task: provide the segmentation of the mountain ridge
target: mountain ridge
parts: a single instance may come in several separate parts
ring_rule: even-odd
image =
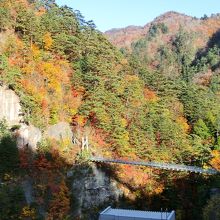
[[[130,49],[132,43],[137,41],[144,37],[149,33],[150,27],[159,23],[165,24],[171,32],[171,35],[175,34],[181,27],[187,28],[191,31],[200,32],[205,35],[205,38],[209,37],[212,34],[218,29],[211,24],[213,20],[219,20],[219,14],[213,14],[209,17],[198,18],[174,11],[168,11],[158,16],[154,19],[143,26],[130,25],[126,27],[122,28],[113,28],[103,33],[108,39],[112,43],[119,48],[126,48]],[[220,27],[220,23],[219,21],[218,27]],[[213,32],[209,30],[213,28]],[[203,44],[202,46],[204,46],[204,42]]]

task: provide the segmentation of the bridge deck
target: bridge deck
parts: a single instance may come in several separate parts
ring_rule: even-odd
[[[211,174],[215,174],[219,173],[217,170],[213,169],[203,169],[199,167],[195,166],[191,166],[175,164],[169,164],[153,162],[143,162],[133,161],[129,161],[114,159],[99,158],[95,157],[91,157],[90,160],[90,161],[94,162],[111,163],[124,164],[140,166],[152,167],[153,168],[169,170],[181,171],[198,173]]]

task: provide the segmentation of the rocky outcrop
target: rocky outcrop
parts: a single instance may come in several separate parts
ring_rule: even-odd
[[[0,120],[4,119],[5,118],[7,122],[7,123],[10,127],[14,125],[19,125],[22,119],[21,112],[21,107],[19,98],[13,90],[11,90],[4,86],[0,86]]]
[[[30,147],[33,151],[35,151],[37,147],[37,143],[41,141],[42,137],[52,139],[54,139],[58,141],[63,140],[67,141],[70,143],[72,142],[72,138],[73,134],[71,130],[71,128],[69,124],[65,122],[60,122],[54,125],[50,126],[49,126],[45,133],[43,135],[39,128],[37,128],[32,125],[21,125],[21,127],[17,132],[17,144],[19,148],[26,146]]]
[[[25,180],[22,181],[21,185],[24,192],[26,203],[29,205],[35,201],[33,197],[33,189],[32,182],[31,178],[27,177],[26,176]]]
[[[16,136],[17,134],[17,144],[18,148],[23,148],[21,147],[27,146],[33,150],[34,151],[35,151],[37,147],[37,143],[41,141],[42,137],[42,134],[39,128],[34,127],[33,125],[28,125],[30,126],[23,124],[25,125],[21,125],[21,128],[17,131]]]
[[[74,199],[76,203],[75,216],[80,217],[84,217],[85,219],[92,220],[97,219],[98,208],[100,210],[106,206],[111,205],[118,201],[122,193],[117,187],[116,182],[106,175],[102,170],[97,168],[95,165],[85,167],[81,167],[74,169],[73,174],[73,179],[72,188]],[[92,210],[96,210],[93,214]],[[85,213],[91,213],[88,215]]]
[[[47,131],[45,132],[45,136],[51,139],[60,140],[68,140],[71,144],[73,135],[71,128],[69,124],[65,122],[60,122],[56,124],[48,127]]]

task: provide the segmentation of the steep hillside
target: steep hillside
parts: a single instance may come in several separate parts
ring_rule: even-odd
[[[22,121],[12,125],[3,118],[0,122],[0,220],[29,219],[63,220],[68,219],[96,219],[99,211],[109,204],[159,210],[162,206],[177,210],[181,219],[201,219],[203,206],[207,203],[208,196],[200,197],[201,193],[206,196],[210,188],[219,186],[218,177],[201,175],[195,176],[185,173],[169,173],[165,171],[129,166],[101,166],[102,170],[88,162],[88,158],[91,154],[104,157],[174,163],[219,168],[220,131],[219,124],[220,107],[219,46],[216,18],[203,21],[172,12],[158,18],[152,23],[143,28],[130,27],[127,36],[123,39],[131,49],[120,51],[108,41],[102,33],[95,29],[93,22],[85,20],[79,11],[74,11],[66,6],[60,7],[52,0],[35,1],[19,0],[0,0],[0,85],[12,92],[22,109]],[[35,127],[43,135],[35,150],[30,144],[25,142],[18,148],[19,129],[22,125]],[[191,35],[179,27],[199,27],[207,22],[207,32],[210,36],[208,46],[200,51],[192,46],[194,39],[199,39],[197,34]],[[60,123],[70,125],[73,133],[73,143],[62,135],[56,139],[47,137],[51,127],[55,130],[62,130]],[[79,141],[84,136],[88,136],[91,152],[80,152]],[[199,44],[200,48],[207,40],[209,35],[204,36]],[[124,33],[114,29],[115,36]],[[135,31],[143,38],[136,38]],[[188,211],[192,209],[197,210],[193,214]],[[139,41],[130,44],[134,39]],[[110,177],[105,176],[105,171]],[[152,53],[146,53],[149,49]],[[2,105],[8,105],[5,101]]]
[[[219,153],[220,106],[220,37],[220,19],[219,14],[199,19],[174,12],[170,12],[158,17],[152,22],[142,27],[138,27],[134,28],[130,27],[106,32],[105,34],[109,40],[121,50],[135,70],[135,72],[143,81],[147,87],[168,104],[175,114],[181,109],[183,114],[178,120],[184,127],[189,139],[191,140],[192,152],[194,152],[200,148],[200,155],[207,155],[212,151],[210,158]],[[173,129],[170,129],[166,136],[162,137],[160,128],[157,134],[157,141],[163,140],[173,133]],[[192,216],[185,214],[181,215],[180,219],[190,219]],[[219,159],[219,155],[216,159],[211,159],[211,164],[216,163]],[[198,214],[195,218],[201,219]],[[193,201],[194,206],[197,201]],[[164,109],[163,105],[160,109]]]

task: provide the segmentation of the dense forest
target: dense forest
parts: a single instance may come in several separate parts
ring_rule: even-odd
[[[163,21],[151,25],[146,35],[131,44],[130,48],[117,48],[97,29],[93,21],[86,21],[81,13],[66,6],[59,7],[53,0],[0,0],[0,84],[5,85],[19,95],[24,115],[24,123],[33,125],[44,131],[49,125],[53,125],[60,121],[67,121],[72,127],[74,132],[88,134],[93,154],[109,158],[176,163],[220,170],[220,25],[220,17],[214,18],[219,30],[211,31],[202,44],[198,44],[201,35],[181,25],[175,33]],[[80,155],[76,147],[64,141],[58,142],[53,140],[43,139],[35,153],[25,147],[19,150],[16,146],[15,127],[10,128],[5,120],[1,120],[0,127],[0,220],[31,219],[64,220],[77,218],[74,214],[75,204],[70,182],[65,174],[73,165],[89,166],[85,155]],[[220,218],[219,196],[210,197],[210,189],[220,187],[219,175],[208,175],[172,172],[140,167],[113,166],[101,168],[108,171],[109,175],[116,180],[124,195],[119,202],[119,206],[159,211],[161,207],[176,211],[177,219],[209,219],[214,215],[216,220]],[[25,196],[20,185],[25,176],[32,180],[35,193],[35,202],[29,205],[25,202]],[[209,18],[205,17],[199,21],[208,22]],[[92,219],[85,215],[78,219]],[[97,215],[100,208],[93,208]]]

